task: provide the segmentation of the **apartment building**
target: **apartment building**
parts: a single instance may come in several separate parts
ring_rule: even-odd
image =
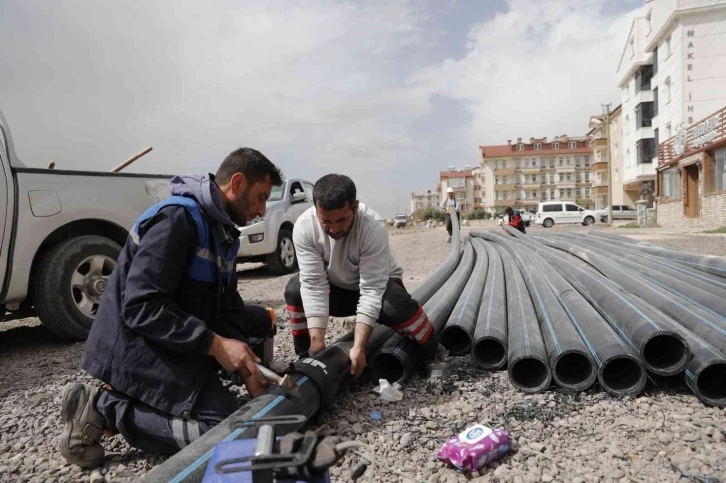
[[[441,171],[439,184],[440,192],[440,202],[443,200],[449,187],[453,188],[456,198],[460,201],[461,211],[463,215],[474,209],[485,209],[484,199],[485,193],[484,185],[485,177],[481,167],[474,167],[466,166],[462,169],[458,169],[453,166],[449,166],[447,171]]]
[[[612,205],[627,205],[634,207],[637,198],[633,198],[633,191],[625,191],[623,180],[622,133],[622,106],[618,106],[609,114],[609,133],[605,115],[592,116],[588,125],[592,129],[589,133],[593,154],[593,160],[591,166],[592,195],[595,210],[608,209],[608,187],[612,182]],[[608,163],[608,150],[610,154],[610,159]]]
[[[439,188],[432,190],[427,190],[411,193],[410,200],[410,215],[420,210],[424,210],[430,208],[437,208],[440,204],[442,198]]]
[[[644,16],[634,19],[622,52],[617,76],[622,98],[624,188],[633,198],[654,200],[656,169],[658,162],[656,148],[662,141],[673,137],[678,129],[687,129],[696,120],[704,118],[722,107],[726,98],[726,41],[724,16],[726,12],[726,0],[646,0]]]
[[[514,143],[510,140],[504,145],[480,146],[484,179],[484,204],[491,213],[501,213],[507,205],[520,210],[534,211],[539,201],[560,200],[574,201],[584,207],[592,207],[591,178],[592,150],[589,137],[570,137],[563,135],[549,141],[545,138],[531,138],[527,144],[520,138]]]

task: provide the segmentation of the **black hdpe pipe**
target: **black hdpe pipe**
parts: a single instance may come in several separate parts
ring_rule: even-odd
[[[428,301],[423,305],[423,309],[438,334],[451,312],[454,305],[462,292],[472,270],[475,256],[471,243],[466,241],[462,258],[454,273]],[[417,361],[417,345],[413,340],[396,335],[371,358],[370,368],[373,379],[387,379],[390,383],[404,381],[413,369]]]
[[[664,258],[669,259],[690,267],[725,278],[726,278],[726,257],[690,253],[672,250],[649,245],[635,244],[633,246],[638,250]]]
[[[531,237],[527,237],[528,244],[547,260],[569,283],[575,287],[615,330],[626,343],[636,352],[647,369],[658,375],[675,375],[683,370],[690,357],[688,346],[682,336],[669,329],[673,321],[656,309],[625,290],[580,260],[568,254],[533,241]]]
[[[626,245],[613,244],[606,241],[593,240],[593,237],[583,237],[553,234],[549,237],[570,240],[585,248],[589,247],[596,248],[614,255],[620,259],[619,263],[637,272],[650,281],[680,296],[686,296],[696,304],[722,317],[726,317],[726,291],[698,278],[679,272],[663,265],[663,259],[654,260],[644,257],[642,252],[633,251]]]
[[[524,392],[535,393],[543,391],[551,384],[552,376],[544,342],[533,304],[521,274],[509,252],[498,245],[494,245],[503,262],[507,299],[507,316],[508,328],[507,348],[508,376],[511,384]]]
[[[556,384],[563,388],[574,391],[581,391],[591,386],[595,381],[597,373],[594,361],[589,351],[543,275],[531,260],[518,250],[512,250],[513,245],[504,237],[485,232],[476,235],[499,244],[504,250],[508,250],[520,272],[528,289],[536,313],[547,352],[553,378]]]
[[[697,289],[693,288],[686,298],[673,289],[664,287],[657,281],[653,280],[647,276],[623,270],[621,266],[637,270],[637,268],[618,259],[607,258],[576,240],[560,240],[554,238],[543,243],[568,252],[588,263],[604,275],[670,317],[677,323],[707,341],[723,354],[726,354],[726,318],[720,316],[693,304],[688,297]]]
[[[503,265],[501,258],[492,244],[481,239],[473,240],[484,245],[488,256],[488,268],[486,282],[474,331],[471,352],[474,361],[481,367],[488,370],[501,369],[507,363],[507,303]]]
[[[636,244],[640,243],[639,241],[631,238],[619,235],[608,233],[607,232],[593,231],[592,230],[588,232],[588,236],[594,236],[607,239],[607,240],[611,240],[625,243],[630,244]]]
[[[622,251],[635,256],[638,260],[652,262],[648,264],[651,268],[668,269],[668,272],[663,272],[678,278],[685,276],[696,279],[698,282],[705,283],[722,290],[726,290],[726,280],[722,277],[691,268],[668,259],[663,258],[640,251],[633,247],[626,244],[621,244],[616,241],[607,239],[588,236],[578,235],[573,236],[573,238],[586,241],[590,244],[596,245],[612,250],[618,250],[618,254]],[[704,286],[699,283],[698,286],[708,291]]]
[[[527,249],[519,251],[526,253],[534,264],[547,274],[547,280],[592,355],[598,368],[597,377],[600,384],[608,393],[617,396],[635,395],[641,393],[647,381],[646,370],[635,353],[623,341],[614,330],[578,291],[546,261],[532,249],[526,240],[509,237],[508,241],[516,246]]]
[[[616,396],[636,395],[642,392],[648,379],[645,368],[637,356],[613,329],[579,292],[546,261],[534,251],[529,251],[528,255],[534,264],[547,273],[547,280],[578,331],[583,341],[588,347],[598,367],[597,375],[598,381],[605,391]],[[523,242],[521,246],[528,247]],[[519,239],[514,243],[521,243]]]
[[[480,307],[489,264],[487,251],[483,243],[479,240],[472,240],[472,244],[476,257],[475,265],[467,283],[447,321],[440,335],[440,342],[451,355],[456,356],[465,355],[471,351],[472,336]]]
[[[612,280],[639,296],[644,300],[674,319],[673,330],[679,333],[687,342],[692,355],[685,372],[686,382],[695,394],[704,402],[721,407],[726,406],[726,360],[722,354],[726,354],[726,322],[677,297],[673,297],[670,293],[640,276],[626,272],[613,263],[589,249],[569,240],[560,242],[543,242],[557,248],[564,249],[588,263]]]

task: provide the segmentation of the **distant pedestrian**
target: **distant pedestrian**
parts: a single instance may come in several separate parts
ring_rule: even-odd
[[[514,210],[510,207],[505,208],[505,213],[508,218],[508,224],[523,233],[526,233],[524,220],[523,221],[519,211]]]
[[[449,187],[447,190],[447,196],[441,204],[441,208],[445,210],[446,223],[446,227],[448,234],[447,243],[450,243],[452,238],[452,227],[451,212],[453,208],[457,216],[457,220],[460,221],[460,205],[455,197],[453,188]]]

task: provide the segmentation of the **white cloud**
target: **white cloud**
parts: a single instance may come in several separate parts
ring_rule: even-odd
[[[412,78],[417,89],[429,90],[464,102],[474,119],[462,132],[462,142],[470,146],[489,144],[504,144],[509,139],[550,136],[562,134],[581,135],[586,132],[589,116],[601,112],[601,103],[612,102],[617,105],[618,94],[615,83],[615,68],[634,12],[614,16],[603,13],[606,0],[550,0],[546,2],[535,0],[509,0],[509,10],[472,27],[468,34],[467,53],[462,59],[448,59],[440,64],[424,69]]]

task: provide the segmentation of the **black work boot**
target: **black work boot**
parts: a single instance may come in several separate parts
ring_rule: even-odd
[[[93,467],[98,466],[104,461],[104,450],[99,442],[103,434],[104,419],[95,406],[100,393],[100,388],[80,383],[68,383],[64,390],[62,400],[61,416],[64,426],[59,445],[60,452],[67,462],[82,467]]]

